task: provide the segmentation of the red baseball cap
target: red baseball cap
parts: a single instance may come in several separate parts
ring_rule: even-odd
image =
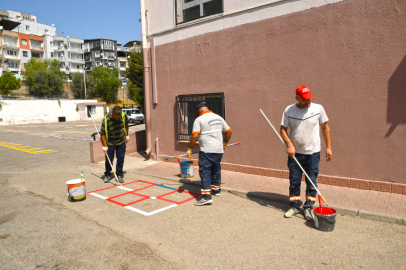
[[[311,93],[311,92],[308,86],[304,85],[299,86],[296,90],[296,95],[301,97],[302,99],[307,100],[310,98],[314,97],[313,96]]]

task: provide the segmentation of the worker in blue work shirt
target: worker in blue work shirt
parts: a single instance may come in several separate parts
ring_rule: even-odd
[[[124,183],[123,176],[123,168],[126,148],[126,144],[129,140],[129,130],[128,119],[127,115],[123,112],[121,106],[115,106],[110,113],[108,113],[102,121],[101,131],[100,133],[103,147],[103,151],[107,154],[110,159],[111,163],[113,163],[115,152],[117,158],[116,173],[119,183]],[[105,160],[105,172],[102,178],[105,183],[114,178],[111,174],[112,169],[109,161],[106,155]]]
[[[221,193],[221,167],[220,163],[224,152],[224,147],[230,140],[232,132],[230,128],[222,117],[214,113],[208,109],[204,101],[196,106],[196,110],[198,118],[194,121],[192,133],[187,154],[191,158],[192,150],[197,140],[199,140],[200,149],[199,154],[199,173],[201,180],[201,191],[202,197],[194,204],[198,206],[209,204],[213,203],[212,195],[219,196]],[[223,133],[225,133],[224,140],[223,137]]]

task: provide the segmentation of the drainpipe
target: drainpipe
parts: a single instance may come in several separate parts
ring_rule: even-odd
[[[145,5],[145,0],[140,0],[141,17],[142,35],[143,54],[144,84],[144,105],[146,133],[146,150],[144,153],[148,158],[150,157],[152,145],[151,142],[151,107],[150,96],[151,92],[150,85],[150,66],[148,54],[147,30],[146,12]]]

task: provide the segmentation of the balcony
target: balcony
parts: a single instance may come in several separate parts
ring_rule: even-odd
[[[64,51],[65,50],[63,46],[56,46],[55,48],[54,46],[54,51]]]
[[[14,60],[18,60],[19,61],[21,59],[19,55],[19,52],[18,55],[15,56],[13,55],[14,56],[10,55],[4,54],[4,58],[7,59]]]
[[[33,50],[44,51],[44,47],[42,46],[30,46],[30,50]]]
[[[80,48],[69,48],[67,49],[71,52],[83,53],[83,50]]]
[[[63,56],[61,56],[57,59],[59,59],[59,61],[65,61],[65,57]]]
[[[82,59],[71,58],[67,61],[74,63],[78,63],[83,64],[86,62]]]
[[[114,50],[114,46],[112,45],[101,45],[101,49],[104,50]]]
[[[69,69],[71,73],[80,72],[78,73],[83,73],[83,69],[78,68],[80,69],[75,68],[71,68]]]
[[[18,43],[16,42],[14,43],[6,42],[2,44],[3,48],[11,48],[18,49],[20,48]]]
[[[86,63],[87,62],[91,61],[91,58],[85,58]]]

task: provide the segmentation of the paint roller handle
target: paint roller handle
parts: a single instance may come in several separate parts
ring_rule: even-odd
[[[329,205],[323,195],[319,194],[319,195],[323,201],[328,207]]]
[[[186,154],[182,154],[180,155],[171,157],[165,158],[165,161],[169,159],[170,158],[176,158],[188,155]],[[226,145],[223,147],[227,147],[241,144],[241,142],[236,142],[238,143],[234,143]],[[195,152],[192,152],[191,155],[199,153],[199,151]]]

